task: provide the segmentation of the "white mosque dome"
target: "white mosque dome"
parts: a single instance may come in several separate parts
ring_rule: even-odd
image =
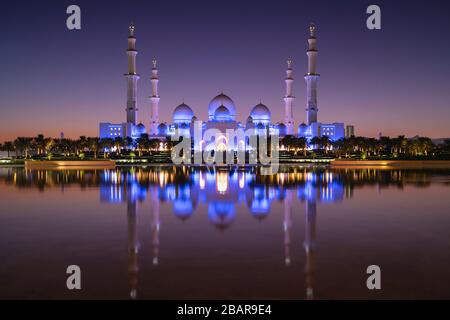
[[[226,95],[222,93],[213,98],[209,104],[208,111],[209,120],[215,120],[214,118],[216,110],[220,107],[223,106],[229,111],[229,115],[230,121],[234,121],[236,116],[236,108],[234,103],[232,99]]]
[[[260,103],[254,107],[253,108],[250,113],[250,115],[255,123],[260,123],[258,122],[265,123],[269,123],[271,118],[271,113],[268,107],[261,103]]]
[[[214,114],[214,120],[222,122],[223,121],[230,121],[231,119],[230,113],[228,109],[224,106],[223,105],[216,109],[216,110]]]
[[[173,112],[173,121],[175,124],[186,123],[190,123],[192,119],[194,116],[194,114],[191,108],[187,105],[183,103],[178,106],[177,106]]]

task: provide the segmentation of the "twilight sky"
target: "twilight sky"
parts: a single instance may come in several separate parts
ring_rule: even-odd
[[[311,21],[316,23],[318,40],[318,71],[321,75],[318,91],[319,121],[354,124],[357,135],[376,136],[380,131],[385,135],[423,135],[435,138],[450,137],[450,32],[449,5],[446,1],[399,1],[329,0],[299,1],[206,0],[102,1],[18,1],[3,2],[0,14],[1,45],[0,100],[0,141],[42,133],[48,136],[57,136],[63,131],[66,137],[97,136],[99,121],[125,122],[126,91],[124,74],[127,70],[126,49],[129,22],[133,20],[136,26],[138,72],[141,76],[138,86],[139,121],[148,126],[150,118],[150,73],[152,56],[157,57],[160,71],[160,119],[169,122],[174,108],[184,99],[200,119],[206,120],[209,101],[222,90],[233,99],[237,106],[238,120],[244,121],[259,99],[271,109],[273,122],[283,120],[286,59],[291,56],[294,61],[294,115],[296,126],[305,120],[305,81],[308,26]],[[371,31],[366,28],[366,7],[371,4],[379,4],[382,14],[382,30]],[[69,31],[66,27],[66,7],[71,4],[80,5],[82,13],[81,31]]]

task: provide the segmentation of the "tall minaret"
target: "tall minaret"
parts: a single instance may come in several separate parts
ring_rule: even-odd
[[[159,83],[157,64],[157,60],[154,58],[152,61],[153,66],[152,71],[151,83],[152,87],[152,95],[150,96],[151,102],[151,119],[150,134],[152,135],[156,135],[158,134],[157,130],[160,123],[159,120],[159,106],[158,108],[160,98],[158,94],[158,81]]]
[[[306,81],[307,87],[307,122],[309,126],[312,123],[317,122],[317,114],[318,110],[317,105],[317,83],[320,75],[316,72],[317,58],[317,48],[316,44],[317,40],[315,35],[316,29],[313,23],[309,26],[310,36],[308,42],[309,46],[307,51],[308,61],[308,72],[304,77]]]
[[[137,82],[140,78],[136,71],[136,59],[137,51],[135,45],[136,39],[134,35],[135,27],[132,22],[129,27],[128,47],[126,51],[128,58],[128,71],[125,75],[127,83],[127,106],[126,110],[127,114],[127,123],[131,123],[136,125],[137,117]]]
[[[286,71],[286,77],[285,81],[286,85],[286,94],[284,98],[285,104],[285,124],[287,131],[287,135],[291,135],[295,132],[294,131],[293,110],[292,109],[293,101],[295,97],[292,94],[292,85],[293,81],[292,72],[293,72],[292,67],[292,60],[288,58],[287,63],[288,67]]]

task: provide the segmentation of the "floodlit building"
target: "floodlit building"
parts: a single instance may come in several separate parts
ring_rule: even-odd
[[[286,135],[295,135],[308,138],[327,136],[332,142],[354,133],[354,126],[346,126],[341,122],[323,123],[318,121],[317,86],[320,75],[317,72],[317,57],[318,53],[317,46],[316,29],[314,25],[310,25],[309,30],[310,34],[307,53],[308,59],[308,71],[305,76],[307,101],[306,106],[306,122],[299,125],[296,133],[294,121],[293,104],[295,98],[293,94],[293,85],[294,79],[293,75],[292,60],[288,58],[285,82],[286,89],[284,97],[284,122],[278,123],[273,123],[271,109],[260,101],[254,106],[243,124],[237,120],[237,107],[234,101],[223,92],[212,98],[208,106],[208,118],[204,121],[197,118],[192,108],[183,101],[180,105],[176,106],[173,112],[171,122],[161,122],[159,116],[159,107],[160,97],[158,91],[159,78],[158,74],[157,61],[153,58],[151,76],[151,93],[150,97],[151,109],[149,133],[151,137],[164,139],[169,136],[178,135],[185,137],[192,137],[196,128],[200,128],[202,133],[210,129],[217,130],[225,136],[227,130],[243,129],[247,134],[260,135],[278,135],[282,137]],[[136,39],[134,35],[135,28],[132,23],[129,27],[128,47],[127,51],[128,61],[128,71],[125,75],[127,83],[127,95],[126,122],[118,124],[106,122],[100,123],[100,138],[107,138],[126,137],[137,138],[148,131],[142,123],[137,123],[137,82],[139,78],[136,68]],[[230,147],[227,140],[222,137],[224,149]],[[205,145],[209,143],[202,141]]]

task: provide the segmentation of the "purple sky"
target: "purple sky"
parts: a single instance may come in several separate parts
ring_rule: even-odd
[[[296,125],[305,121],[305,83],[303,76],[306,71],[307,28],[311,21],[316,22],[319,48],[318,71],[321,75],[318,92],[319,122],[342,122],[355,125],[357,135],[376,136],[380,131],[385,135],[425,135],[435,138],[450,137],[450,54],[448,4],[444,1],[375,1],[224,1],[42,1],[38,3],[19,1],[2,4],[0,27],[2,34],[0,85],[0,141],[41,133],[57,137],[62,130],[67,137],[98,135],[99,121],[125,122],[126,92],[124,74],[127,70],[126,53],[128,25],[132,19],[136,26],[138,71],[141,76],[138,87],[139,120],[148,126],[150,117],[150,73],[152,56],[158,57],[160,72],[160,119],[169,122],[174,108],[184,99],[200,119],[206,120],[209,100],[222,90],[236,102],[239,121],[244,121],[259,99],[271,109],[274,122],[283,120],[283,100],[286,59],[291,56],[294,61],[294,114]],[[66,6],[77,3],[82,9],[82,31],[69,31],[66,27]],[[366,7],[375,3],[380,5],[382,13],[382,31],[369,31],[366,27]]]

